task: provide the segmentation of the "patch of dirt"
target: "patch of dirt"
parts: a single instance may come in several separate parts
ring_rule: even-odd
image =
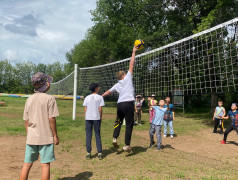
[[[221,158],[226,159],[233,156],[237,156],[238,141],[237,134],[234,130],[228,135],[227,142],[226,144],[220,144],[223,139],[223,135],[216,133],[217,134],[212,133],[212,129],[204,129],[197,132],[196,132],[192,135],[187,136],[181,135],[176,135],[172,140],[169,136],[165,138],[163,138],[163,133],[162,136],[162,144],[165,148],[167,147],[178,150],[179,151],[198,154],[201,156],[213,157],[214,158],[218,156]],[[143,139],[149,142],[149,135],[148,131],[136,131],[132,133],[134,134],[132,135],[140,136],[142,140]],[[233,158],[235,164],[236,161],[238,160],[234,159]],[[156,141],[156,136],[155,139]]]
[[[202,168],[208,165],[216,166],[216,164],[222,161],[226,163],[229,158],[229,163],[236,165],[237,161],[238,138],[234,130],[229,134],[227,144],[224,145],[220,143],[223,137],[219,134],[213,134],[211,129],[204,129],[191,135],[187,136],[180,135],[176,136],[172,139],[169,137],[162,139],[163,148],[161,155],[151,149],[147,149],[149,144],[149,131],[136,131],[136,127],[133,132],[132,147],[132,154],[123,153],[121,149],[117,150],[104,146],[103,151],[105,157],[101,162],[96,158],[89,161],[85,159],[85,142],[80,139],[73,140],[69,142],[64,142],[55,147],[55,151],[57,160],[51,164],[51,179],[60,179],[64,180],[69,179],[73,180],[80,179],[101,179],[103,175],[103,179],[127,179],[133,175],[134,172],[135,177],[141,173],[147,174],[147,176],[153,179],[157,179],[157,171],[161,170],[162,177],[166,179],[166,173],[170,173],[168,169],[164,170],[164,163],[171,158],[175,158],[170,163],[174,161],[180,165],[184,164],[193,166],[197,168]],[[19,179],[20,174],[24,159],[26,137],[22,136],[7,136],[3,137],[0,137],[0,145],[1,149],[0,158],[0,179],[8,180]],[[40,161],[36,161],[30,171],[29,180],[40,179]],[[149,164],[143,164],[145,158],[148,158],[147,163],[157,163],[158,169],[151,169]],[[117,172],[118,168],[124,171],[120,177],[115,175]],[[93,140],[92,145],[94,149],[92,154],[96,157],[95,141]],[[123,144],[124,133],[121,133],[119,141]],[[129,161],[133,167],[126,168]],[[134,167],[138,166],[144,167],[140,169]],[[150,171],[145,167],[149,166]],[[201,166],[197,167],[198,163]]]
[[[17,114],[12,114],[0,112],[0,117],[11,117],[9,118],[15,117],[19,117],[19,115]]]

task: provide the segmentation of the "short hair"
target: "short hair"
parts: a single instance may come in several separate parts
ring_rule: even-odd
[[[218,100],[218,104],[220,102],[224,103],[223,102],[222,100]]]
[[[89,87],[90,90],[93,94],[98,86],[99,88],[99,84],[97,83],[91,83]]]
[[[122,76],[126,74],[126,72],[124,71],[118,71],[116,74],[116,76],[118,80],[122,80]]]

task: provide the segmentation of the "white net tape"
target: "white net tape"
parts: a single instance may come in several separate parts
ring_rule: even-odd
[[[232,92],[237,92],[238,84],[238,40],[237,35],[238,27],[238,17],[232,20],[202,32],[167,45],[151,51],[136,56],[136,61],[133,78],[136,94],[141,94],[144,96],[149,96],[152,94],[159,96],[164,96],[173,94],[175,90],[182,90],[184,95],[202,94]],[[78,94],[83,95],[89,93],[89,84],[93,82],[99,83],[103,92],[111,88],[117,81],[115,74],[117,71],[124,70],[128,71],[129,62],[130,58],[116,62],[98,66],[79,69],[79,79]],[[52,85],[52,90],[50,92],[66,94],[73,92],[73,73],[63,80]]]

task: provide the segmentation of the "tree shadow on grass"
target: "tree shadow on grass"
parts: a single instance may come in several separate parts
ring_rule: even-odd
[[[93,172],[87,171],[80,173],[75,176],[76,177],[70,177],[60,178],[57,180],[90,180],[90,176],[91,178],[93,174]]]

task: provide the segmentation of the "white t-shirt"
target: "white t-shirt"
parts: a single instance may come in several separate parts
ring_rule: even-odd
[[[101,106],[105,106],[103,97],[97,94],[92,94],[88,96],[87,96],[84,101],[83,106],[87,106],[87,109],[85,117],[86,120],[100,120],[99,107]]]
[[[134,95],[134,88],[132,79],[132,75],[128,70],[128,72],[123,80],[119,80],[118,83],[113,86],[110,90],[110,92],[118,92],[119,94],[118,102],[117,103],[130,101],[134,101],[135,100]]]

